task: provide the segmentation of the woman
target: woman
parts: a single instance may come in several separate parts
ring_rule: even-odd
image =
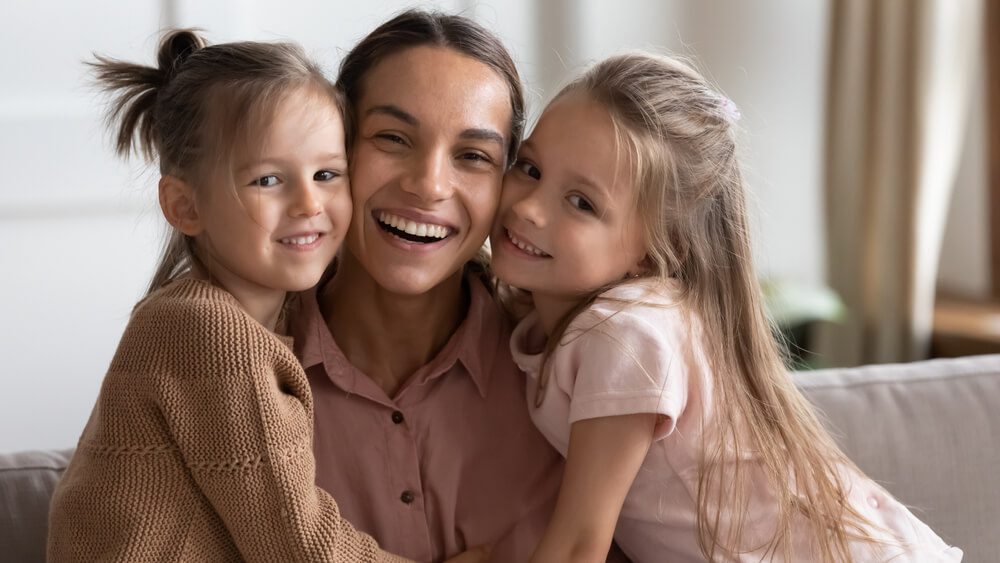
[[[484,283],[479,255],[498,206],[502,176],[513,161],[523,128],[524,106],[519,77],[510,56],[496,37],[464,17],[408,11],[387,22],[363,39],[343,60],[339,80],[352,108],[348,129],[354,219],[334,275],[304,296],[294,323],[296,350],[306,369],[315,400],[317,483],[337,499],[344,516],[360,529],[373,535],[384,549],[418,560],[439,560],[475,545],[492,544],[495,561],[526,561],[535,547],[550,515],[562,473],[561,459],[531,424],[524,398],[525,379],[511,360],[508,343],[510,329]]]

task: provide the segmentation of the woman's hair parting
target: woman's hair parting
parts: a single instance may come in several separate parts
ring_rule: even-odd
[[[614,123],[619,162],[630,169],[646,237],[650,277],[672,282],[681,288],[680,303],[697,318],[700,337],[712,369],[712,400],[717,433],[703,437],[705,457],[697,491],[699,543],[707,559],[760,549],[790,555],[793,517],[804,517],[814,533],[814,546],[824,561],[849,561],[848,542],[851,538],[871,539],[864,529],[869,523],[847,503],[842,471],[857,469],[838,449],[792,381],[765,310],[752,258],[743,179],[736,149],[738,111],[734,103],[717,91],[694,68],[671,57],[635,52],[605,59],[565,88],[558,96],[584,94],[605,107]],[[757,546],[744,541],[745,513],[753,491],[754,477],[767,477],[779,507],[774,536]],[[570,322],[608,287],[596,291],[562,320],[550,341],[546,356],[559,344]]]
[[[349,111],[353,110],[361,96],[365,78],[369,71],[386,57],[412,47],[427,46],[445,47],[474,59],[493,69],[508,84],[511,108],[510,138],[506,158],[507,167],[513,163],[524,130],[525,107],[521,81],[513,60],[501,41],[492,33],[472,20],[462,16],[413,9],[405,11],[387,21],[371,32],[348,53],[341,63],[337,86],[345,95],[349,103]],[[349,147],[355,134],[353,125],[348,125],[347,132]],[[355,119],[349,118],[349,123],[356,123]]]
[[[125,158],[137,151],[150,162],[158,162],[160,174],[176,176],[196,186],[212,166],[229,166],[234,152],[248,133],[267,125],[276,107],[292,91],[305,87],[326,98],[343,112],[341,97],[317,65],[308,58],[298,46],[290,43],[240,42],[210,45],[194,30],[179,29],[167,31],[159,45],[155,67],[120,61],[99,55],[91,62],[99,87],[111,97],[106,120],[114,132],[116,151]],[[193,240],[173,228],[147,292],[153,291],[189,269],[195,261]]]

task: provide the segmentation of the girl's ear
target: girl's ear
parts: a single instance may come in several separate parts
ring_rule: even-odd
[[[160,178],[158,189],[160,207],[168,223],[186,235],[195,236],[202,232],[203,226],[197,209],[194,191],[190,184],[178,177],[170,175],[165,175]]]
[[[626,277],[635,278],[647,275],[653,272],[653,263],[648,255],[644,255],[644,257],[631,268],[629,270]]]

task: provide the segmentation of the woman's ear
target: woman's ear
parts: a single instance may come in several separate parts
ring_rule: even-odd
[[[197,208],[194,191],[189,183],[178,177],[170,175],[165,175],[160,178],[158,187],[159,203],[164,216],[169,224],[188,236],[195,236],[201,233],[203,228]]]

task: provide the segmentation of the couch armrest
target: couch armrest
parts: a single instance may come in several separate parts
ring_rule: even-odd
[[[822,413],[837,443],[864,472],[884,486],[946,541],[965,550],[966,561],[992,561],[1000,551],[1000,537],[997,526],[1000,519],[1000,411],[1000,355],[973,357],[795,373],[796,384]]]
[[[44,562],[48,524],[49,504],[53,492],[72,455],[72,450],[55,451],[32,451],[4,454],[0,454],[0,552],[6,560],[24,562]]]

